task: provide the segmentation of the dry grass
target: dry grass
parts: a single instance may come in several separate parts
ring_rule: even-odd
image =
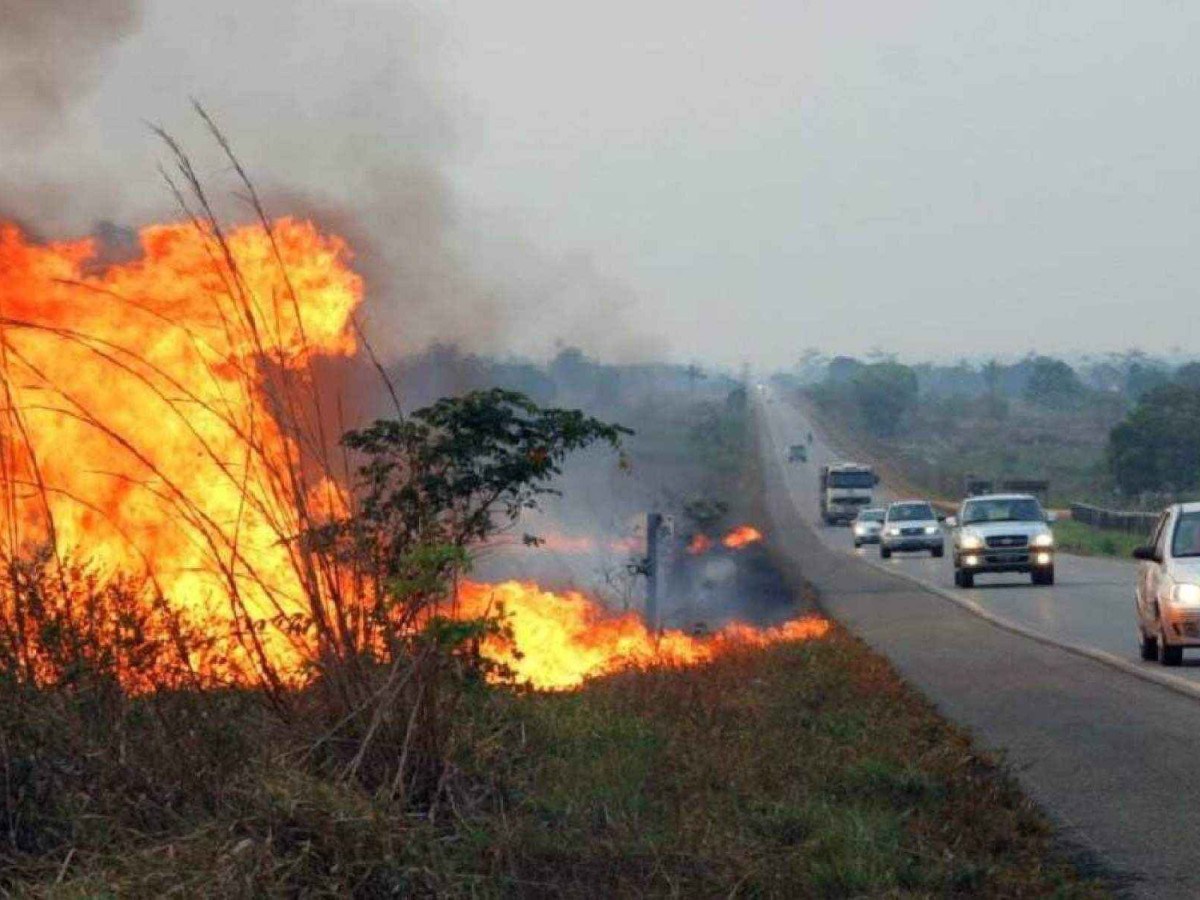
[[[453,754],[465,789],[454,804],[418,816],[313,771],[289,750],[288,737],[263,720],[258,705],[233,696],[179,699],[201,725],[192,747],[180,747],[176,720],[140,717],[128,744],[142,746],[127,765],[142,781],[136,786],[101,779],[89,800],[69,800],[55,845],[5,860],[6,888],[15,894],[56,897],[191,895],[233,896],[703,896],[816,897],[889,896],[1080,897],[1104,895],[1056,854],[1049,826],[992,759],[980,754],[861,643],[836,629],[828,640],[732,655],[702,669],[629,673],[563,696],[483,692],[461,711],[468,737]],[[184,751],[196,778],[180,781],[178,759]],[[81,785],[60,783],[55,795],[71,799]],[[150,797],[175,784],[175,798]],[[203,728],[223,717],[224,730]]]

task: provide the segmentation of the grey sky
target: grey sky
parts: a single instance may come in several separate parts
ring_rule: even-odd
[[[1182,0],[1019,2],[638,2],[576,3],[545,0],[305,3],[150,0],[138,31],[108,53],[105,75],[71,112],[72,121],[35,147],[0,137],[6,208],[58,231],[85,228],[98,217],[138,218],[163,198],[152,175],[156,152],[140,121],[154,118],[193,137],[185,102],[194,93],[216,111],[253,169],[315,207],[362,220],[364,268],[379,267],[377,297],[397,349],[442,336],[481,349],[549,353],[558,339],[617,358],[666,353],[676,358],[786,365],[806,346],[860,353],[875,345],[919,357],[1193,346],[1200,210],[1196,115],[1200,102],[1200,7]]]

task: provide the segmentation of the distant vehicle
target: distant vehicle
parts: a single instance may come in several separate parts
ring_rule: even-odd
[[[1135,602],[1141,658],[1145,660],[1157,659],[1165,666],[1180,666],[1184,647],[1200,647],[1200,503],[1173,504],[1161,514],[1149,544],[1134,551],[1134,557],[1139,560]]]
[[[1054,539],[1049,524],[1053,519],[1044,512],[1036,497],[1026,494],[993,494],[967,498],[961,505],[958,515],[947,520],[947,524],[954,528],[953,547],[956,586],[967,588],[973,587],[975,575],[986,573],[1028,573],[1036,585],[1052,585],[1054,581]]]
[[[788,458],[788,462],[807,462],[808,458],[808,451],[806,446],[801,444],[794,444],[789,447]]]
[[[874,488],[880,480],[869,466],[848,462],[822,466],[820,473],[820,513],[825,524],[848,524],[854,520],[860,510],[872,504]]]
[[[860,510],[851,527],[853,536],[854,546],[856,550],[865,544],[878,544],[886,510],[882,508],[868,508]]]
[[[929,551],[933,557],[942,557],[944,553],[944,536],[941,524],[931,504],[927,501],[901,501],[890,504],[886,511],[880,537],[880,557],[887,560],[893,552],[910,552]]]

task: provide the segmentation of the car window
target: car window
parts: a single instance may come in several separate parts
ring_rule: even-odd
[[[913,504],[897,504],[890,507],[887,514],[887,521],[928,521],[936,518],[930,505],[926,503],[915,503]]]
[[[854,489],[871,488],[875,486],[875,479],[873,473],[869,471],[852,471],[848,472],[830,472],[829,477],[829,483],[831,487],[837,488]]]
[[[1174,528],[1171,544],[1171,555],[1176,558],[1183,557],[1200,557],[1200,512],[1188,512],[1179,514]]]
[[[1037,500],[1031,497],[1014,497],[1010,498],[995,498],[972,500],[963,505],[961,524],[975,524],[989,522],[1012,521],[1043,521],[1045,516]]]

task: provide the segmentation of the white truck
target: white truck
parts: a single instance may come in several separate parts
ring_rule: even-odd
[[[841,462],[821,467],[820,475],[820,511],[823,522],[828,525],[841,524],[847,525],[855,519],[859,511],[872,505],[873,492],[880,480],[870,466],[851,462]]]

